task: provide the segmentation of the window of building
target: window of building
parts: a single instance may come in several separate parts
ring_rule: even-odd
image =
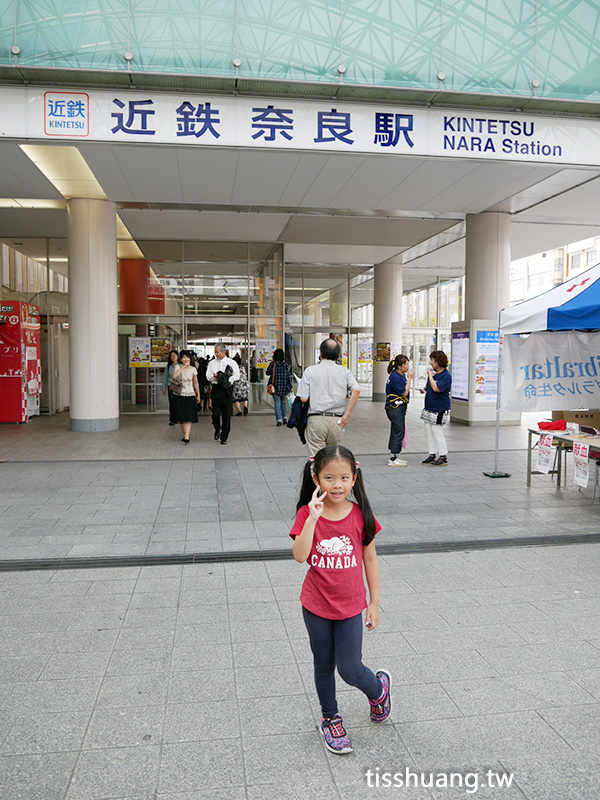
[[[592,265],[596,263],[597,259],[597,252],[594,248],[594,250],[588,250],[586,254],[586,264],[588,265]]]

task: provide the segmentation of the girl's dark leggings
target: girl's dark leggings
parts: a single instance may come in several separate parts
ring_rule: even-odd
[[[359,689],[370,699],[377,699],[381,696],[383,689],[381,682],[362,662],[362,614],[343,620],[329,620],[316,615],[303,607],[303,616],[309,635],[311,648],[314,658],[314,672],[316,688],[324,718],[334,717],[338,712],[334,671],[336,666],[340,676],[346,683]]]

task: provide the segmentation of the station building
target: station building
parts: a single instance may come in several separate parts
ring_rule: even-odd
[[[382,400],[388,356],[403,350],[423,369],[430,348],[452,350],[452,323],[476,321],[492,330],[500,308],[509,305],[510,262],[600,235],[600,39],[600,7],[581,0],[552,4],[507,0],[493,5],[479,0],[406,0],[398,4],[363,0],[216,0],[193,4],[159,0],[82,1],[75,4],[13,0],[0,13],[0,302],[24,301],[41,309],[42,410],[51,414],[69,407],[72,431],[116,430],[121,412],[165,410],[160,385],[161,344],[210,353],[217,340],[241,354],[253,379],[251,408],[268,407],[261,366],[271,346],[283,347],[296,375],[315,360],[318,345],[329,333],[340,337],[346,361],[374,400]],[[132,367],[132,339],[157,345],[146,366]]]

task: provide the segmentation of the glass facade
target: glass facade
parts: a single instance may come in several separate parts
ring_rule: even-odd
[[[14,0],[0,8],[0,65],[141,73],[332,83],[502,95],[537,96],[554,99],[597,100],[600,6],[587,0],[545,3],[477,0],[404,0],[400,2],[375,2],[371,0],[348,0],[344,3],[300,0],[201,0],[128,0],[117,4],[109,0],[80,0],[68,4],[57,0]],[[21,49],[17,57],[10,54],[13,44]],[[341,63],[346,68],[342,77],[337,70]],[[132,54],[130,62],[124,59],[126,51]],[[237,56],[242,66],[233,66]]]
[[[167,340],[170,348],[179,349],[185,345],[201,356],[212,357],[215,343],[224,342],[232,355],[239,354],[251,382],[251,407],[253,411],[270,408],[270,400],[266,392],[264,371],[256,359],[259,342],[268,342],[274,347],[284,347],[283,312],[283,245],[268,243],[184,242],[144,241],[141,246],[149,258],[145,260],[123,260],[120,264],[120,310],[119,343],[120,408],[122,412],[143,412],[166,411],[168,404],[162,388],[163,372],[162,362],[155,367],[130,366],[129,343],[131,337],[153,337]]]

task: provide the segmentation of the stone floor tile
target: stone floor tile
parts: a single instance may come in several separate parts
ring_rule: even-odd
[[[490,714],[473,717],[420,722],[402,723],[397,726],[402,740],[414,759],[418,768],[436,765],[441,769],[471,762],[483,763],[488,760],[492,761],[513,758],[523,753],[564,755],[573,752],[567,742],[533,711],[503,714]]]
[[[79,750],[90,718],[90,711],[45,713],[41,713],[37,710],[33,710],[29,713],[19,715],[15,720],[2,746],[0,752],[3,756],[42,753],[53,753],[75,751]]]
[[[158,746],[139,746],[85,751],[80,754],[65,800],[103,800],[107,798],[150,798],[156,785],[160,751]]]
[[[18,755],[4,756],[0,757],[0,796],[14,800],[28,800],[32,798],[42,798],[46,800],[63,800],[77,756],[76,751],[62,753]]]
[[[96,708],[91,718],[83,743],[83,750],[117,748],[157,745],[161,744],[164,715],[164,706],[143,706],[134,708],[126,707]]]
[[[244,774],[240,739],[235,738],[227,740],[208,741],[165,744],[162,751],[160,771],[159,793],[182,792],[198,790],[205,791],[212,788],[221,789],[225,786],[244,784]]]

